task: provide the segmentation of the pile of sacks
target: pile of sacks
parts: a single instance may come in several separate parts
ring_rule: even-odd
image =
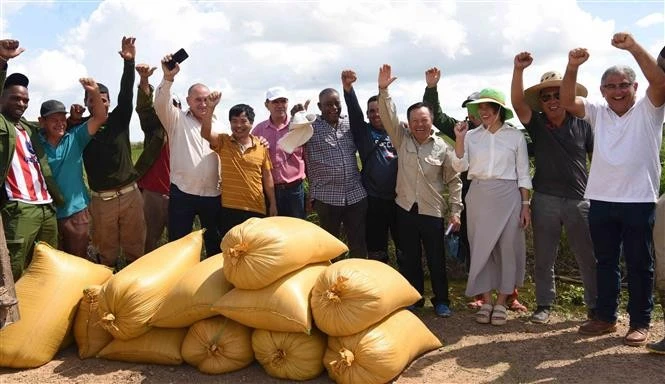
[[[398,272],[384,264],[373,260],[348,259],[331,265],[330,261],[349,250],[344,244],[314,224],[289,217],[272,217],[261,219],[250,219],[230,231],[222,241],[222,253],[199,262],[203,232],[198,231],[153,251],[112,276],[110,270],[39,244],[29,271],[17,283],[22,321],[1,331],[0,366],[23,368],[35,367],[50,361],[63,343],[71,325],[81,358],[95,357],[132,362],[178,365],[184,361],[209,374],[220,374],[244,368],[256,359],[269,375],[282,379],[307,380],[318,376],[326,369],[333,380],[340,383],[384,383],[395,377],[417,356],[441,346],[440,342],[415,315],[403,308],[419,300],[420,296]],[[56,260],[45,266],[42,254],[56,255]],[[54,282],[37,282],[49,276]]]

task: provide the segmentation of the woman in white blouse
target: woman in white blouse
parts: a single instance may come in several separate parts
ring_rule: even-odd
[[[482,294],[484,303],[476,315],[476,321],[485,324],[502,325],[506,323],[506,300],[516,286],[522,285],[524,277],[526,253],[524,229],[530,224],[529,193],[531,183],[526,142],[523,133],[505,121],[513,117],[513,112],[505,105],[505,96],[499,91],[487,88],[481,91],[478,99],[467,104],[468,112],[482,121],[482,125],[470,131],[464,121],[455,126],[456,141],[455,146],[456,157],[452,163],[454,170],[460,172],[467,171],[471,184],[466,200],[468,232],[471,250],[471,262],[466,291],[466,295],[471,297]],[[496,303],[491,305],[493,289],[497,291]]]

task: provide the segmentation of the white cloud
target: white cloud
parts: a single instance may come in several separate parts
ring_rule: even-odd
[[[123,63],[117,53],[123,34],[137,37],[137,63],[144,62],[157,66],[164,55],[184,47],[191,56],[182,65],[173,88],[183,101],[188,87],[195,82],[206,83],[212,90],[222,90],[224,97],[217,113],[223,122],[229,107],[240,102],[252,105],[257,110],[257,122],[268,117],[262,101],[266,88],[276,85],[286,86],[298,103],[312,98],[312,110],[317,112],[316,99],[320,90],[327,87],[340,88],[340,70],[353,68],[360,76],[355,88],[361,102],[376,93],[376,77],[380,64],[390,63],[399,79],[391,89],[400,111],[421,98],[425,86],[424,70],[437,65],[443,73],[439,91],[444,111],[456,117],[465,116],[460,104],[469,93],[487,87],[497,87],[508,96],[514,55],[525,50],[534,54],[534,63],[525,73],[525,87],[537,83],[542,73],[549,70],[564,71],[569,49],[580,46],[588,47],[592,58],[580,69],[579,80],[589,88],[592,97],[599,96],[598,85],[602,70],[613,64],[636,65],[630,55],[611,46],[609,42],[616,26],[614,20],[587,13],[574,0],[560,0],[554,12],[550,3],[535,1],[485,2],[420,1],[396,2],[321,1],[262,2],[195,2],[175,0],[157,2],[115,0],[101,2],[96,9],[59,35],[59,47],[32,47],[17,60],[12,60],[10,72],[24,70],[31,78],[31,105],[27,116],[38,114],[40,94],[69,103],[82,99],[76,78],[88,73],[109,87],[114,104]],[[663,36],[658,36],[642,42],[645,47],[663,47]],[[136,117],[132,121],[132,140],[139,141],[143,138]],[[150,81],[157,85],[162,75],[159,69]],[[630,6],[618,14],[617,19],[627,13]],[[8,31],[3,22],[0,31]],[[640,20],[654,19],[653,14]]]
[[[648,27],[658,24],[662,24],[665,20],[665,16],[661,13],[653,13],[651,14],[646,16],[638,20],[635,24],[639,27],[645,28]]]

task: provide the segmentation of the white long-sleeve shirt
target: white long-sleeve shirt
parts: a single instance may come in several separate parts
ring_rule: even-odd
[[[532,185],[529,170],[529,164],[526,141],[523,133],[514,127],[505,123],[493,135],[483,126],[470,130],[466,135],[464,145],[464,156],[460,158],[453,156],[452,166],[455,171],[462,172],[468,170],[468,179],[488,180],[492,179],[517,180],[519,188],[531,189]]]
[[[213,197],[220,195],[220,177],[218,156],[210,147],[208,142],[201,135],[201,124],[189,110],[183,111],[173,105],[171,99],[171,91],[172,81],[162,80],[156,91],[154,105],[156,113],[167,133],[170,152],[170,182],[174,184],[183,192],[194,195]],[[218,131],[215,127],[215,122],[213,118],[213,131]]]

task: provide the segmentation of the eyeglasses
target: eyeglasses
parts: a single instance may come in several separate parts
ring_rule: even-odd
[[[560,94],[557,92],[553,93],[541,94],[540,96],[540,100],[543,102],[548,102],[554,98],[558,100],[560,99]]]
[[[631,87],[634,84],[631,82],[622,82],[624,83],[614,84],[607,84],[603,85],[603,88],[614,91],[618,89],[625,90]]]

